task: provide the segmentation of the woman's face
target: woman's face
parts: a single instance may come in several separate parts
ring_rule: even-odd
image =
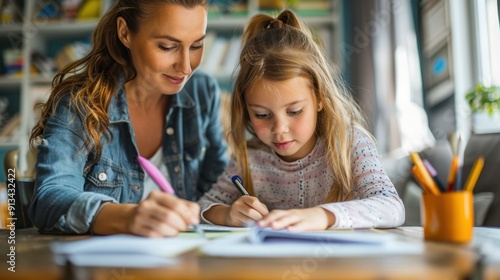
[[[200,65],[203,55],[203,46],[207,24],[207,12],[205,7],[200,5],[190,9],[179,5],[171,4],[167,4],[157,7],[140,25],[137,34],[133,34],[129,31],[123,18],[118,18],[117,22],[118,32],[121,41],[130,51],[131,56],[137,75],[133,83],[142,90],[153,91],[169,95],[178,93],[186,83],[193,71]]]

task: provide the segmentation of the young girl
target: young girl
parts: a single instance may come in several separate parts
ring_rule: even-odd
[[[285,10],[276,19],[266,15],[256,15],[250,21],[243,35],[243,47],[240,58],[240,68],[235,84],[231,110],[231,127],[228,136],[234,157],[225,171],[211,189],[199,200],[203,221],[221,225],[242,226],[258,221],[257,226],[294,231],[321,230],[328,228],[396,227],[404,223],[404,207],[401,200],[379,161],[375,145],[369,134],[362,126],[363,120],[357,106],[338,80],[332,78],[333,72],[319,47],[314,42],[310,33],[292,11]],[[233,175],[241,175],[245,186],[251,195],[241,195],[231,182]],[[246,130],[254,137],[246,142]]]

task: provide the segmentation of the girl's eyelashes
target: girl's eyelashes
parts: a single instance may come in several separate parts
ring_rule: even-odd
[[[301,109],[288,111],[288,114],[293,116],[298,115],[303,111],[302,107]]]
[[[255,117],[259,119],[264,119],[269,117],[271,115],[267,113],[255,113]]]
[[[254,113],[255,117],[259,119],[265,119],[270,117],[271,115],[271,113]],[[287,114],[291,116],[296,116],[303,112],[303,108],[296,110],[291,110],[287,111]]]

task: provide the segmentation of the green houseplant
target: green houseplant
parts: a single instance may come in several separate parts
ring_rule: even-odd
[[[466,99],[473,113],[482,111],[492,115],[496,112],[500,112],[500,87],[496,86],[485,86],[479,83],[473,90],[469,91],[466,95]]]
[[[478,83],[471,91],[467,92],[465,97],[472,113],[472,128],[475,133],[489,133],[500,132],[500,87],[496,86],[486,86]]]

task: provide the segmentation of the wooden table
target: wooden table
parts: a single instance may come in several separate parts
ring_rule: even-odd
[[[175,258],[177,264],[154,268],[131,268],[58,266],[55,262],[49,247],[50,242],[58,240],[75,240],[91,236],[46,235],[38,234],[35,228],[15,231],[15,272],[8,271],[10,246],[7,242],[11,231],[5,229],[0,231],[1,252],[0,279],[115,279],[119,280],[156,279],[259,279],[500,279],[500,269],[493,265],[480,262],[480,256],[471,244],[466,245],[426,242],[424,253],[420,255],[385,255],[378,257],[324,258],[272,258],[268,259],[248,258],[226,258],[203,256],[195,251],[188,252]],[[403,235],[414,242],[423,242],[421,227],[402,227],[388,230]],[[492,229],[475,228],[476,235],[484,239],[497,235],[496,244],[500,241],[500,228]]]

